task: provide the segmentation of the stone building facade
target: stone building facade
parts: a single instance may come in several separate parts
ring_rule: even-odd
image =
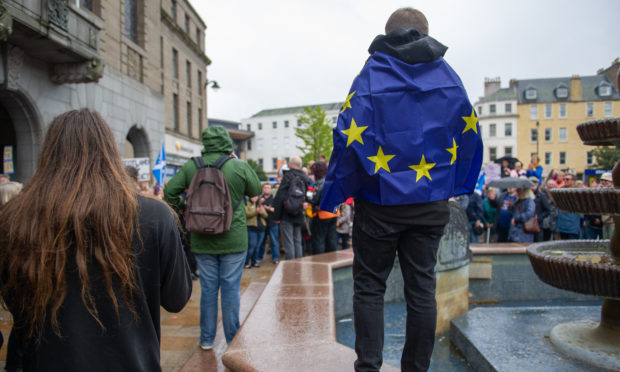
[[[206,66],[211,62],[204,54],[204,23],[186,0],[178,1],[177,19],[170,19],[171,0],[150,1],[126,0],[7,0],[0,4],[0,147],[10,149],[8,163],[5,150],[3,173],[13,168],[12,179],[25,182],[33,175],[45,130],[55,116],[69,110],[87,107],[99,111],[113,129],[122,157],[148,157],[153,165],[165,136],[176,136],[197,143],[200,123],[206,123],[206,95],[199,79],[206,80]],[[191,91],[185,80],[184,66],[179,66],[179,75],[176,80],[171,78],[171,58],[170,45],[178,45],[178,62],[191,61]],[[180,102],[187,102],[186,106],[179,104],[177,119],[183,115],[191,121],[192,132],[184,132],[181,127],[174,127],[171,101],[174,94],[178,95]],[[187,19],[190,29],[183,36],[183,26]],[[185,114],[185,107],[191,107],[190,115]]]

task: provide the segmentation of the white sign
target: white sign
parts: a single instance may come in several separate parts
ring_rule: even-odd
[[[485,184],[486,184],[493,180],[501,178],[500,177],[501,168],[499,164],[492,163],[490,164],[485,165],[484,169],[485,177]]]
[[[131,166],[135,167],[138,171],[139,175],[139,181],[150,181],[150,162],[149,158],[128,158],[123,160],[124,166]]]

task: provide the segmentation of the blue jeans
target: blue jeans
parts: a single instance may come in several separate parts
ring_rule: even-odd
[[[274,224],[273,226],[266,229],[265,233],[265,237],[260,245],[258,256],[258,260],[262,260],[265,250],[266,241],[266,237],[269,236],[270,246],[271,256],[272,254],[272,260],[279,260],[279,224]]]
[[[195,254],[200,276],[201,291],[200,310],[200,342],[213,343],[216,333],[218,313],[218,293],[221,289],[221,297],[222,319],[225,336],[227,343],[231,342],[239,328],[240,286],[246,252],[227,254]]]
[[[257,263],[259,259],[258,254],[260,244],[262,240],[264,240],[265,231],[252,230],[248,229],[248,247],[247,254],[245,262],[246,265],[252,264],[253,265]]]

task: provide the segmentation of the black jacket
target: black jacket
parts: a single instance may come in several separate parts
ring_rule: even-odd
[[[294,177],[298,177],[304,182],[304,190],[307,190],[310,180],[306,174],[303,171],[295,169],[291,169],[284,172],[281,183],[274,200],[274,209],[275,207],[274,218],[277,221],[287,221],[296,224],[302,224],[304,221],[304,213],[302,209],[298,215],[293,215],[286,212],[283,208],[283,200],[287,195],[292,181]]]
[[[538,221],[540,226],[542,226],[542,223],[545,218],[548,217],[552,210],[552,206],[546,193],[542,192],[537,188],[534,193],[535,197],[534,202],[535,200],[536,212]]]
[[[369,53],[381,52],[410,64],[432,62],[445,54],[447,47],[431,37],[413,28],[400,28],[386,35],[379,35],[374,39],[369,48]],[[427,225],[428,226],[445,225],[449,220],[449,209],[447,200],[416,204],[389,206],[383,206],[360,200],[355,200],[356,206],[356,214],[361,209],[366,213],[370,213],[377,218],[387,223]],[[364,204],[358,208],[359,203]]]
[[[120,324],[106,292],[105,281],[99,265],[93,264],[89,267],[91,290],[104,330],[97,323],[85,308],[81,298],[81,285],[74,262],[68,261],[66,297],[58,315],[62,338],[58,337],[49,327],[45,330],[40,344],[27,340],[18,346],[23,352],[23,371],[160,371],[160,306],[171,312],[179,312],[188,301],[192,290],[192,282],[189,269],[182,248],[178,228],[171,211],[164,203],[154,199],[139,197],[139,228],[132,245],[135,255],[136,284],[138,291],[135,308],[139,318],[135,319],[122,300],[118,283],[113,283],[119,302]],[[17,331],[17,338],[21,339],[21,332]],[[20,314],[12,314],[18,318]]]

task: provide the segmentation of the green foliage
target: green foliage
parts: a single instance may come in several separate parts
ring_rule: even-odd
[[[299,119],[302,126],[294,129],[297,137],[302,139],[305,145],[296,147],[302,151],[302,159],[305,164],[313,160],[317,160],[320,154],[325,155],[329,160],[333,146],[332,131],[331,120],[327,120],[325,111],[321,107],[317,106],[313,108],[305,107]]]
[[[264,171],[260,165],[255,161],[251,159],[247,160],[248,165],[252,168],[257,175],[260,181],[267,181],[267,177]]]
[[[596,159],[596,167],[602,169],[611,170],[620,159],[620,149],[613,147],[598,147],[591,151]]]

